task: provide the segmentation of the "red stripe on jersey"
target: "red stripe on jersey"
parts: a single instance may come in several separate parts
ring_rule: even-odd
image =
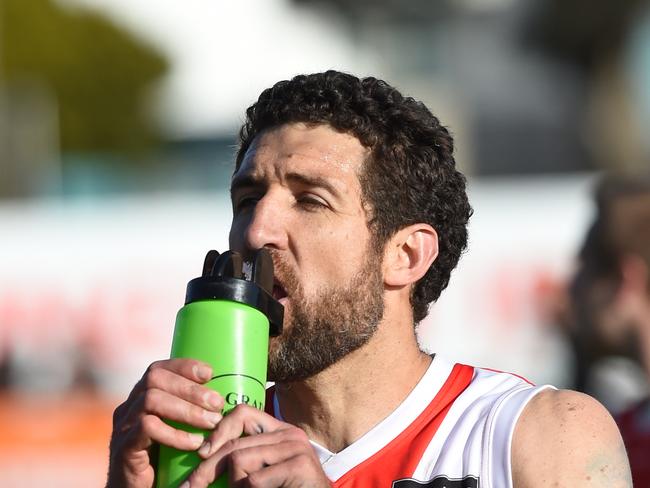
[[[431,441],[454,401],[467,387],[473,378],[474,368],[469,366],[456,364],[453,368],[448,378],[438,393],[422,413],[397,437],[375,454],[350,470],[332,485],[336,488],[354,488],[389,487],[395,480],[411,477]]]

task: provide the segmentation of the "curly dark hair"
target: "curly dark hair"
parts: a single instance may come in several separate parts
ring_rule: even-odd
[[[437,299],[448,284],[451,273],[467,245],[467,224],[472,211],[467,198],[465,177],[456,170],[453,155],[453,139],[448,131],[424,104],[402,94],[386,82],[373,77],[359,78],[349,74],[331,70],[323,73],[296,76],[290,80],[281,81],[262,92],[257,101],[247,109],[245,122],[240,131],[240,145],[236,158],[237,170],[254,138],[264,130],[290,123],[325,124],[340,132],[352,134],[370,151],[360,175],[363,203],[369,210],[369,225],[375,249],[381,250],[390,237],[402,228],[415,223],[427,223],[437,230],[439,241],[439,254],[428,272],[416,283],[411,292],[414,321],[419,322],[427,315],[429,304]]]

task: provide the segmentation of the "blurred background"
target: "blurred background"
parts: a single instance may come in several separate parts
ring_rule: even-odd
[[[111,414],[151,361],[168,356],[176,311],[182,306],[187,281],[198,275],[207,249],[225,250],[231,213],[227,192],[238,130],[245,109],[265,87],[296,74],[331,68],[380,77],[427,104],[456,135],[458,164],[469,177],[470,198],[475,211],[470,228],[470,247],[441,299],[418,329],[423,348],[469,363],[517,372],[538,383],[575,387],[576,362],[566,331],[569,314],[567,292],[581,244],[595,212],[591,194],[595,181],[602,173],[646,171],[650,153],[650,9],[644,0],[409,0],[243,0],[238,2],[153,0],[0,0],[0,486],[98,487],[105,482]],[[613,356],[590,388],[614,413],[647,394],[647,384],[635,363]]]

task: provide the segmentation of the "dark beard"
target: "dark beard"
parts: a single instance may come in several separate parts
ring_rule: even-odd
[[[383,315],[383,280],[381,275],[379,257],[373,251],[369,251],[365,263],[347,285],[323,289],[314,300],[306,301],[303,291],[291,270],[280,261],[275,261],[276,269],[285,289],[290,295],[291,316],[289,322],[285,322],[285,331],[281,336],[271,339],[269,354],[269,380],[277,382],[292,382],[306,379],[324,370],[350,353],[365,345],[374,334]]]

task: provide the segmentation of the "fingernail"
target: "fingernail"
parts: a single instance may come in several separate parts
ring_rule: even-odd
[[[222,401],[221,396],[217,393],[213,391],[210,391],[205,393],[203,398],[206,405],[210,408],[217,409],[222,407]]]
[[[208,381],[211,377],[212,371],[210,367],[201,365],[197,365],[199,366],[194,366],[194,370],[195,374],[200,380],[204,381]]]
[[[203,414],[204,419],[210,423],[214,426],[222,420],[222,416],[220,413],[216,412],[208,411],[204,411]]]
[[[190,484],[189,481],[186,481],[182,483],[179,487],[180,488],[190,488]]]
[[[203,444],[204,440],[205,440],[203,435],[194,433],[190,433],[192,434],[188,434],[193,446],[194,445],[197,448]]]
[[[211,447],[211,443],[210,442],[206,440],[201,446],[198,451],[199,455],[206,457],[210,454]]]

